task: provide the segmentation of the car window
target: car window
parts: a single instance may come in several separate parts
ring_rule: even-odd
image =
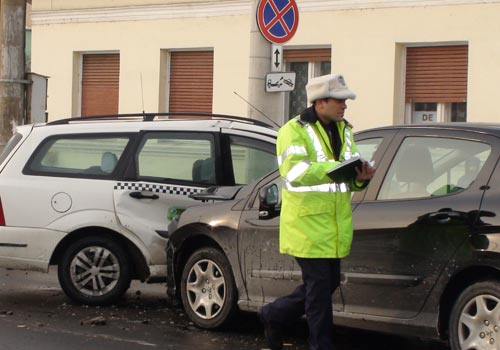
[[[18,133],[14,133],[16,134],[12,135],[5,147],[3,149],[0,155],[0,165],[4,161],[19,142],[22,138],[22,134]]]
[[[155,178],[162,182],[164,179],[187,181],[206,184],[216,184],[214,135],[209,133],[161,132],[163,133],[148,133],[144,138],[141,146],[136,157],[137,165],[137,176],[140,178]]]
[[[356,141],[356,146],[358,147],[358,151],[365,160],[372,160],[374,154],[382,142],[384,138],[371,138],[369,139],[360,140]],[[281,196],[282,188],[284,183],[282,177],[278,177],[270,183],[265,186],[269,186],[272,184],[276,184],[278,188],[279,192],[279,204],[275,207],[280,208],[281,206]],[[260,200],[259,196],[257,196],[253,204],[253,208],[259,208]]]
[[[375,152],[382,142],[384,138],[369,138],[371,139],[367,139],[356,141],[356,145],[360,154],[362,158],[368,161],[372,160]]]
[[[234,176],[236,184],[247,184],[278,168],[275,146],[266,142],[261,141],[239,136],[230,136],[230,145]]]
[[[476,178],[491,152],[491,148],[488,144],[467,140],[431,137],[408,137],[402,143],[390,167],[379,192],[378,199],[417,198],[444,195],[462,190],[470,186]]]
[[[129,140],[129,136],[85,136],[79,135],[71,136],[66,135],[53,137],[45,141],[37,150],[26,167],[26,173],[31,174],[62,176],[66,175],[86,177],[90,175],[102,177],[110,176],[113,172]]]

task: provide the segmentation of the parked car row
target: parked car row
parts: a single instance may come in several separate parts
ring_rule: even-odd
[[[352,199],[353,217],[355,228],[351,254],[342,261],[342,283],[332,299],[336,324],[397,334],[447,339],[452,349],[498,349],[500,342],[500,219],[500,172],[498,163],[500,155],[500,126],[475,124],[439,124],[428,125],[395,126],[372,129],[357,133],[355,137],[361,156],[377,163],[377,172],[366,190],[354,193]],[[170,224],[167,253],[168,295],[180,298],[188,316],[199,327],[211,329],[228,323],[237,310],[258,311],[263,305],[291,292],[301,281],[300,269],[292,257],[279,254],[278,233],[282,181],[276,171],[246,186],[215,187],[190,196],[202,200],[220,200],[212,205],[190,207]],[[313,215],[305,206],[297,215]]]
[[[275,153],[276,131],[264,124],[254,120],[223,115],[165,114],[142,114],[65,119],[45,124],[20,126],[0,156],[0,266],[8,268],[47,271],[50,265],[57,265],[60,284],[65,293],[74,301],[91,305],[105,305],[115,302],[129,287],[131,279],[150,280],[164,280],[166,275],[166,257],[165,250],[168,224],[172,215],[197,202],[187,197],[210,186],[246,184],[277,168]]]

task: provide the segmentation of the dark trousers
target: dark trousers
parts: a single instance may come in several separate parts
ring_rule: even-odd
[[[340,259],[320,258],[296,258],[302,272],[303,284],[296,288],[293,293],[287,296],[279,298],[272,303],[264,306],[262,312],[267,321],[274,327],[281,328],[289,326],[303,315],[306,315],[309,331],[309,344],[310,350],[334,350],[333,335],[332,295],[340,283]]]

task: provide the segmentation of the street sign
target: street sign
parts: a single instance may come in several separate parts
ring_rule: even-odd
[[[295,87],[296,72],[281,72],[279,73],[268,73],[266,76],[266,92],[278,92],[293,91]]]
[[[282,70],[283,56],[283,47],[280,45],[272,44],[271,47],[271,71],[274,72],[279,72]]]
[[[257,9],[257,21],[259,29],[264,37],[269,41],[276,44],[282,44],[291,39],[297,30],[299,17],[298,8],[295,0],[260,0]]]

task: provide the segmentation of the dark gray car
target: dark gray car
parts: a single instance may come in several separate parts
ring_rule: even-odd
[[[355,230],[351,253],[342,263],[342,284],[333,297],[335,322],[340,325],[414,336],[447,339],[452,349],[498,349],[500,342],[500,231],[500,172],[497,165],[500,155],[500,125],[462,124],[435,124],[415,126],[397,126],[366,130],[355,135],[362,157],[376,161],[378,169],[368,189],[353,194],[352,201]],[[196,195],[199,199],[228,200],[186,210],[171,228],[168,246],[168,291],[170,295],[180,297],[187,314],[196,325],[205,328],[217,327],[228,321],[235,310],[258,311],[263,305],[291,292],[301,281],[300,269],[292,257],[279,253],[278,234],[281,182],[279,174],[275,172],[245,187],[213,188],[203,194]]]

